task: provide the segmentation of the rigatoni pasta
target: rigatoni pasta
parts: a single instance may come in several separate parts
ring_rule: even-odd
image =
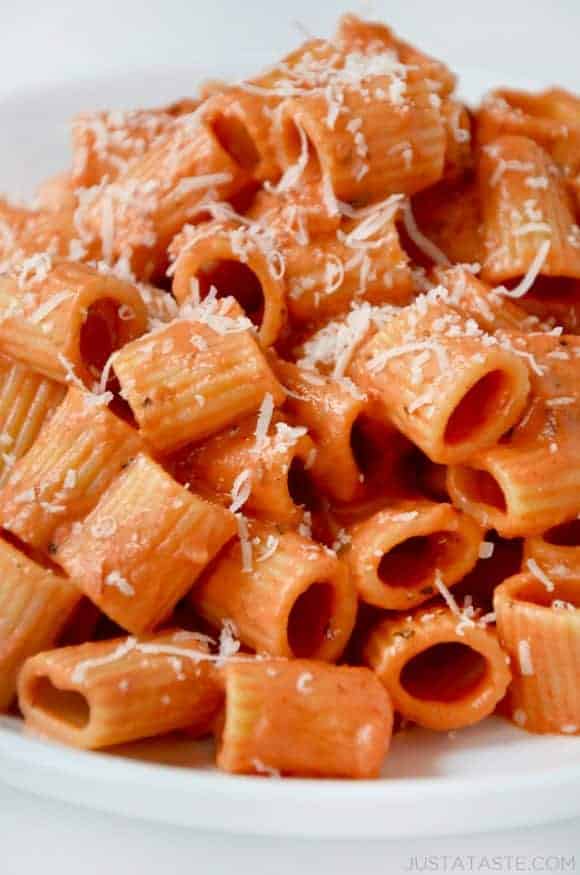
[[[50,256],[40,257],[24,263],[16,278],[0,277],[0,342],[4,353],[51,379],[62,382],[78,380],[89,386],[99,382],[103,368],[114,351],[142,333],[147,325],[145,306],[138,291],[132,284],[77,263],[62,260],[54,262]]]
[[[394,706],[405,718],[431,729],[450,730],[470,725],[490,714],[506,692],[511,679],[508,658],[499,645],[495,633],[476,617],[436,606],[422,609],[409,617],[382,620],[371,632],[364,650],[365,662],[375,670],[391,696]]]
[[[191,451],[186,459],[177,459],[179,475],[202,492],[214,493],[217,498],[234,508],[241,507],[256,517],[286,525],[299,524],[305,510],[311,510],[310,501],[315,489],[310,474],[317,451],[304,426],[293,427],[276,414],[262,431],[268,404],[267,399],[264,410],[228,430],[222,432]]]
[[[561,573],[550,578],[539,577],[528,572],[508,579],[495,591],[494,602],[500,640],[510,657],[514,677],[508,693],[508,705],[511,718],[518,725],[532,732],[557,732],[565,734],[580,734],[580,701],[578,693],[578,666],[580,662],[580,580],[577,573]]]
[[[96,749],[180,729],[205,734],[223,699],[223,693],[214,664],[206,658],[208,648],[202,638],[184,630],[173,629],[158,635],[90,643],[45,652],[28,661],[19,681],[19,701],[30,727],[77,747]]]
[[[100,244],[100,252],[106,262],[114,264],[120,259],[126,261],[146,280],[160,275],[167,264],[166,251],[171,239],[198,210],[203,198],[209,195],[227,198],[243,188],[248,181],[248,173],[236,163],[224,149],[210,127],[202,121],[198,109],[174,120],[162,136],[156,139],[141,157],[137,157],[114,181],[84,190],[75,217],[80,239],[89,246],[96,239]]]
[[[537,271],[542,275],[578,279],[580,272],[580,256],[573,205],[560,171],[545,152],[531,139],[505,136],[489,142],[481,150],[479,170],[485,255],[483,275],[486,280],[495,284],[518,280],[525,276],[540,252],[545,254]],[[523,287],[517,294],[524,293]]]
[[[270,394],[277,405],[284,399],[284,393],[269,367],[261,350],[249,331],[249,322],[232,299],[208,299],[197,307],[192,307],[184,316],[128,345],[114,357],[113,366],[121,386],[121,394],[130,405],[144,438],[159,452],[168,453],[194,441],[206,438],[257,410],[266,394]],[[160,358],[162,369],[152,366]]]
[[[580,169],[580,125],[578,118],[580,103],[578,96],[561,88],[553,88],[537,94],[505,88],[501,88],[491,92],[483,101],[478,114],[478,137],[483,144],[503,135],[513,135],[526,137],[535,141],[555,160],[566,174],[572,176]]]
[[[54,557],[101,610],[129,632],[139,633],[152,630],[168,617],[178,601],[192,585],[203,569],[236,531],[233,516],[222,507],[205,502],[179,485],[154,462],[142,454],[127,463],[124,470],[101,496],[98,503],[82,522],[77,524],[59,546]]]
[[[374,674],[363,668],[329,666],[306,659],[298,659],[290,662],[265,661],[256,663],[240,662],[225,668],[226,713],[218,754],[218,764],[226,771],[237,773],[274,774],[361,778],[377,777],[389,745],[392,726],[392,709],[387,695]]]
[[[0,708],[4,709],[10,705],[16,693],[16,684],[20,669],[28,658],[53,646],[81,598],[81,594],[74,582],[29,558],[20,550],[2,538],[0,544],[0,634]]]
[[[13,468],[0,493],[0,525],[24,542],[51,555],[56,553],[58,543],[74,524],[92,510],[104,490],[144,446],[137,432],[115,415],[94,396],[73,387],[29,450]]]
[[[545,569],[548,578],[551,573],[560,574],[580,572],[580,520],[577,518],[553,527],[541,534],[527,539],[524,543],[524,567],[528,568],[530,562],[541,570]]]
[[[529,358],[532,365],[530,369],[531,392],[527,411],[507,439],[496,446],[475,454],[463,465],[449,466],[447,484],[453,502],[484,525],[492,527],[505,537],[532,536],[572,519],[580,513],[578,490],[578,469],[574,463],[575,451],[575,435],[578,428],[577,374],[580,361],[577,338],[536,333],[528,335],[512,335],[511,346],[515,353]]]
[[[187,100],[174,105],[157,109],[143,110],[81,113],[74,118],[72,125],[72,186],[86,188],[96,185],[106,179],[109,183],[127,170],[131,162],[140,158],[171,125],[174,117],[195,111],[199,101]]]
[[[381,406],[396,426],[435,462],[448,463],[473,456],[478,450],[494,444],[522,416],[529,390],[528,369],[515,353],[481,330],[476,323],[439,301],[421,297],[374,336],[357,354],[350,370],[355,382]]]
[[[284,407],[295,420],[305,425],[313,442],[315,452],[310,457],[308,469],[313,480],[322,492],[338,502],[350,502],[372,491],[384,490],[394,477],[394,472],[407,447],[399,432],[369,404],[368,398],[348,379],[337,380],[320,375],[307,368],[301,368],[292,363],[278,360],[273,363],[274,370],[287,391],[287,398]],[[335,477],[340,469],[340,478]]]
[[[173,292],[178,301],[186,302],[192,294],[192,283],[198,283],[200,292],[205,296],[212,287],[235,296],[247,317],[259,328],[260,339],[264,346],[269,346],[276,341],[285,325],[287,306],[281,274],[283,270],[279,260],[280,256],[276,247],[268,233],[257,233],[253,227],[235,223],[211,222],[193,229],[185,235],[183,246],[174,266]]]
[[[278,534],[275,528],[254,524],[245,538],[227,548],[193,589],[191,597],[198,613],[213,626],[218,627],[227,619],[234,623],[241,641],[256,651],[275,656],[336,661],[343,651],[353,629],[356,612],[356,594],[346,566],[335,554],[304,535],[294,531]]]
[[[277,120],[280,164],[287,169],[297,164],[306,179],[323,178],[338,198],[363,204],[394,193],[411,194],[437,181],[442,175],[445,152],[445,131],[440,111],[431,99],[432,94],[429,84],[420,72],[403,65],[388,54],[352,54],[327,72],[322,88],[291,98],[281,106]]]
[[[385,509],[354,526],[350,534],[348,561],[360,598],[367,603],[389,610],[406,610],[416,606],[438,594],[437,583],[442,582],[447,588],[461,580],[476,564],[482,539],[482,531],[476,523],[447,504],[412,499],[391,504]]]
[[[0,359],[0,485],[5,482],[15,464],[31,447],[37,438],[44,423],[49,419],[63,399],[67,389],[61,384],[42,376],[19,363],[6,359]]]
[[[175,104],[153,109],[88,111],[74,120],[72,165],[41,184],[34,208],[0,201],[0,709],[19,707],[28,730],[94,751],[181,730],[190,740],[213,733],[218,767],[235,775],[371,778],[379,777],[394,728],[414,723],[438,732],[472,725],[496,711],[532,732],[579,732],[580,416],[580,98],[559,88],[537,94],[498,89],[478,107],[465,107],[450,69],[399,38],[384,24],[346,15],[330,39],[310,39],[266,71],[232,84],[215,80]]]

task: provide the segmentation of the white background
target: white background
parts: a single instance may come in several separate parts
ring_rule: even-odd
[[[488,67],[512,77],[549,80],[580,90],[580,0],[477,0],[398,0],[368,4],[335,2],[328,0],[183,0],[59,0],[0,0],[0,97],[36,88],[138,69],[163,71],[168,65],[216,68],[224,60],[229,67],[238,60],[243,67],[265,62],[288,50],[297,40],[297,22],[315,34],[329,34],[337,14],[350,8],[382,17],[410,39],[459,68],[466,66]],[[264,839],[200,833],[107,816],[24,795],[0,785],[0,875],[112,873],[173,873],[179,870],[206,873],[266,873],[272,875],[291,873],[396,873],[404,871],[412,855],[439,855],[439,871],[444,871],[444,856],[463,855],[464,871],[484,871],[485,857],[510,855],[527,859],[503,863],[503,871],[516,870],[516,865],[532,867],[534,855],[577,856],[575,871],[580,872],[580,822],[492,835],[399,842],[329,843]],[[36,102],[35,111],[42,113],[42,100]],[[8,139],[11,132],[3,130],[0,135]]]

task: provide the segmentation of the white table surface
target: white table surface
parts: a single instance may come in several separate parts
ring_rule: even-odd
[[[387,20],[404,35],[455,66],[491,67],[514,76],[546,79],[580,90],[580,0],[435,0],[385,0],[368,4],[322,0],[179,0],[0,0],[0,97],[43,84],[61,83],[129,70],[205,64],[213,68],[222,59],[241,58],[245,65],[254,57],[277,56],[297,42],[297,22],[316,35],[329,33],[338,14],[351,8]],[[173,873],[180,870],[208,873],[305,873],[396,873],[408,870],[413,856],[432,871],[580,871],[580,824],[578,820],[542,828],[481,835],[398,842],[307,842],[210,834],[113,817],[26,795],[0,784],[0,875],[114,873]]]

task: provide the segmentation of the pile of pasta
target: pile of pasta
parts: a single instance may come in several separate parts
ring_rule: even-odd
[[[331,40],[312,39],[263,74],[234,84],[206,82],[198,96],[162,109],[88,113],[74,119],[72,168],[42,185],[34,208],[0,203],[0,709],[19,708],[30,731],[91,750],[167,733],[217,736],[217,766],[234,773],[370,778],[379,775],[393,730],[414,724],[443,732],[469,726],[498,711],[531,732],[580,732],[580,227],[580,98],[558,89],[536,94],[499,89],[471,111],[457,98],[455,78],[447,67],[397,38],[386,26],[347,15]]]

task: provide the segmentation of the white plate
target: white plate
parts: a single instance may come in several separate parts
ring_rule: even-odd
[[[155,740],[126,746],[112,754],[84,753],[25,737],[19,720],[0,716],[0,779],[38,794],[107,811],[207,829],[262,834],[345,838],[418,836],[467,833],[543,823],[580,815],[580,737],[533,737],[497,718],[450,737],[415,729],[395,737],[381,780],[373,782],[283,780],[227,776],[212,769],[211,747],[180,738]],[[153,75],[140,73],[16,96],[0,102],[0,190],[15,196],[30,196],[37,182],[67,165],[68,120],[72,114],[86,108],[146,106],[190,94],[200,71],[179,69]],[[468,99],[477,99],[485,89],[506,81],[516,86],[527,84],[476,69],[465,71],[461,90]],[[224,75],[224,69],[204,71],[205,76]]]
[[[124,746],[113,754],[80,752],[23,736],[19,720],[0,718],[0,777],[18,788],[106,811],[212,830],[291,836],[349,838],[383,838],[468,833],[549,822],[580,815],[580,737],[531,737],[497,717],[454,736],[414,729],[395,737],[380,781],[322,781],[230,776],[213,771],[211,745],[181,738],[153,740]]]

